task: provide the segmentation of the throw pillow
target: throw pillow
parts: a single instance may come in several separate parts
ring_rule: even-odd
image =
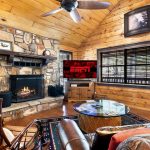
[[[4,128],[3,129],[3,130],[6,136],[10,143],[11,142],[13,141],[15,137],[12,132],[13,131],[8,130],[10,129]],[[6,145],[5,141],[3,139],[3,141],[2,145]],[[23,145],[24,144],[20,143],[20,147],[23,147]]]
[[[146,134],[142,135],[138,135],[131,137],[127,139],[121,143],[119,145],[117,148],[117,150],[126,150],[124,149],[133,150],[138,150],[136,149],[141,150],[150,150],[150,134]]]
[[[113,135],[110,141],[108,150],[116,150],[116,149],[120,143],[127,139],[127,138],[131,137],[135,135],[142,134],[150,133],[150,128],[135,128],[137,129],[132,129],[123,131]]]
[[[5,134],[9,141],[10,142],[12,142],[15,137],[12,132],[8,129],[7,128],[3,128]],[[4,141],[3,140],[3,145],[6,145]]]

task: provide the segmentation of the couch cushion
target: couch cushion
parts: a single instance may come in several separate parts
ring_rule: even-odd
[[[131,137],[127,139],[121,143],[119,145],[117,148],[117,150],[123,150],[128,149],[128,150],[130,149],[135,150],[139,149],[137,150],[149,150],[150,148],[150,134],[146,134],[142,135],[138,135]]]
[[[123,131],[113,135],[109,144],[109,146],[108,150],[116,150],[116,149],[120,143],[126,139],[135,135],[142,134],[144,134],[149,133],[150,135],[150,128],[145,128],[141,127],[141,128],[132,129]]]

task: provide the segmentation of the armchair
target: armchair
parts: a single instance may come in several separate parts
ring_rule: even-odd
[[[45,143],[42,137],[42,130],[40,126],[40,120],[34,120],[27,125],[26,127],[16,126],[3,126],[2,109],[2,99],[0,99],[0,150],[26,150],[24,149],[31,150],[47,150],[48,148],[49,142]],[[35,142],[36,140],[36,144]]]

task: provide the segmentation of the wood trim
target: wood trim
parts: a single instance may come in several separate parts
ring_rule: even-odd
[[[143,47],[150,46],[150,41],[146,41],[144,42],[136,43],[124,45],[117,46],[113,47],[109,47],[100,49],[97,49],[97,53],[106,52],[116,51],[128,49],[135,48]]]
[[[118,87],[131,88],[145,89],[150,89],[150,85],[144,85],[130,84],[123,84],[119,83],[121,84],[117,83],[109,83],[101,82],[97,82],[96,85],[99,86],[111,86]]]
[[[71,61],[73,58],[73,52],[72,52],[68,50],[60,50],[60,52],[68,54],[72,55],[71,56]]]
[[[54,60],[58,58],[55,57],[47,56],[39,55],[31,54],[33,55],[29,54],[16,52],[10,51],[0,50],[0,55],[13,56],[18,56],[23,57],[34,58],[45,59],[49,59]]]
[[[31,58],[43,60],[41,61],[41,65],[39,67],[46,65],[50,62],[54,60],[57,60],[57,57],[47,56],[39,55],[31,54],[33,55],[29,54],[16,52],[10,51],[0,50],[0,55],[2,55],[7,56],[7,60],[9,63],[13,63],[13,59],[15,56],[20,57]]]

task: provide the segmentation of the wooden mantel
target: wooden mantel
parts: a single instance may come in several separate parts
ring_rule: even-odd
[[[49,56],[38,55],[32,54],[22,53],[10,51],[0,50],[0,55],[7,56],[8,59],[7,59],[9,63],[12,63],[14,58],[17,57],[30,58],[34,59],[38,59],[42,60],[42,66],[45,65],[49,64],[48,63],[57,59],[57,57]]]
[[[32,54],[22,53],[10,51],[0,50],[0,55],[2,55],[14,57],[16,56],[21,57],[33,58],[42,59],[56,60],[57,58],[58,57],[48,56],[38,55]]]

